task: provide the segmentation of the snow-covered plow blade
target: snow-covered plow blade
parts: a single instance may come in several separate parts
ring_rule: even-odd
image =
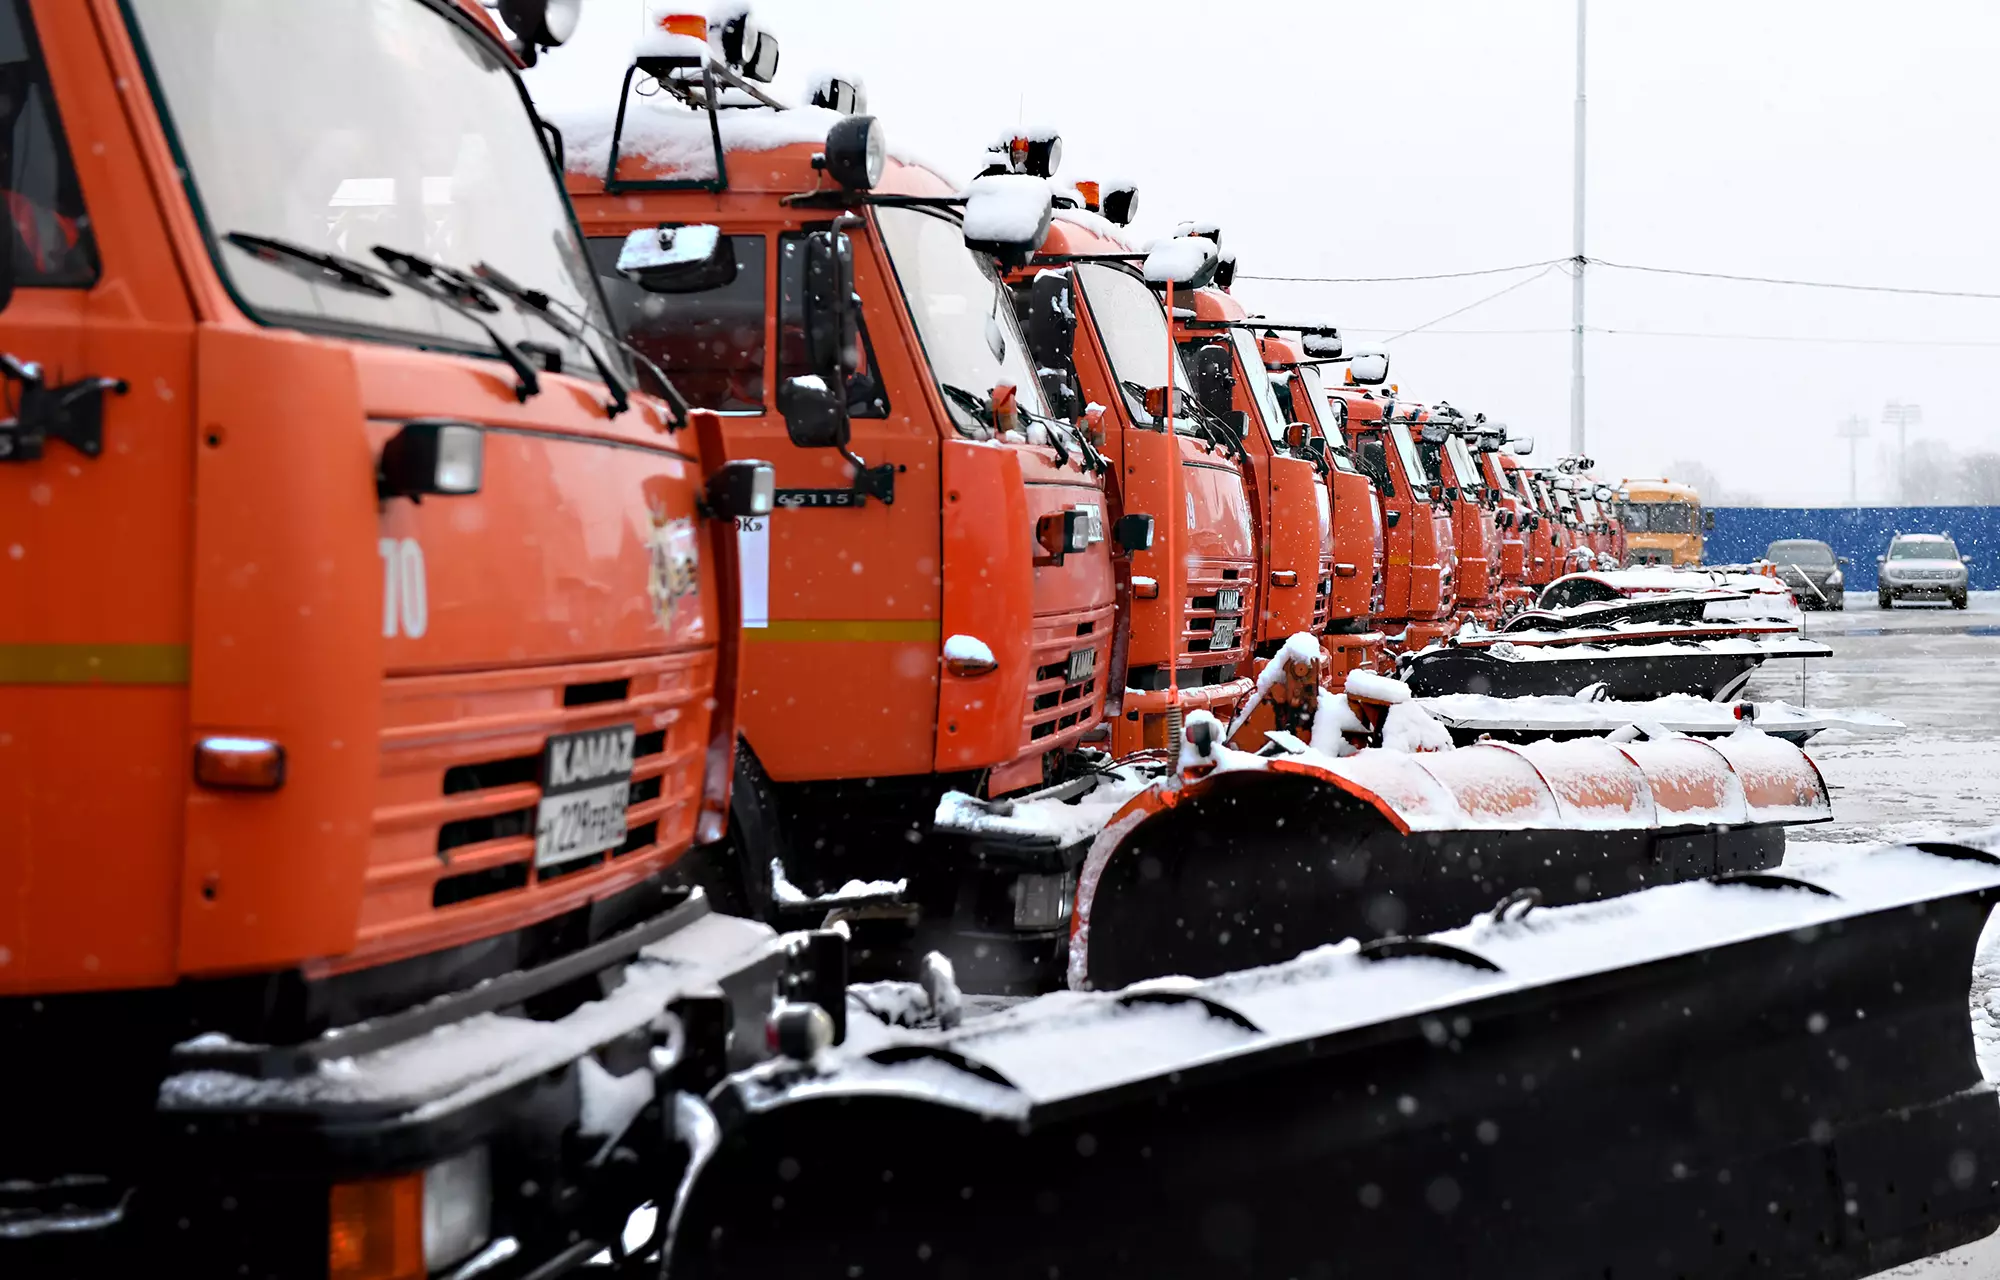
[[[716,1125],[677,1206],[673,1276],[1519,1276],[1862,1275],[1970,1240],[2000,1226],[2000,1105],[1976,1069],[1967,998],[1976,942],[2000,891],[2000,866],[1968,850],[1964,860],[1901,848],[1860,858],[1812,884],[1767,877],[1687,884],[1386,945],[1327,947],[1271,968],[1120,993],[1060,993],[952,1031],[856,1033],[842,1049],[737,1076],[709,1097]]]
[[[1499,636],[1474,644],[1454,643],[1433,647],[1406,659],[1401,674],[1420,698],[1466,693],[1512,698],[1571,694],[1592,685],[1603,685],[1614,698],[1636,701],[1682,693],[1722,701],[1735,695],[1759,666],[1769,659],[1829,657],[1834,651],[1825,644],[1785,634],[1761,639],[1744,636],[1636,638],[1566,634],[1562,645],[1530,645],[1513,636]]]
[[[1447,928],[1511,894],[1532,892],[1548,906],[1586,901],[1713,874],[1775,867],[1783,857],[1785,825],[1831,817],[1825,783],[1804,753],[1780,740],[1747,730],[1709,743],[1691,738],[1491,744],[1419,753],[1372,749],[1338,759],[1313,751],[1265,759],[1232,753],[1206,777],[1166,780],[1133,798],[1099,836],[1082,868],[1068,956],[1070,986],[1109,989],[1161,974],[1211,975],[1283,959],[1315,944]]]

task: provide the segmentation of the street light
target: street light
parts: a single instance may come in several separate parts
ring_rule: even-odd
[[[1907,429],[1910,424],[1922,422],[1922,411],[1920,405],[1891,401],[1884,407],[1882,419],[1885,425],[1894,425],[1898,430],[1897,480],[1897,500],[1899,504],[1908,502],[1906,479],[1907,465]]]
[[[1869,424],[1860,414],[1850,416],[1836,427],[1836,437],[1848,441],[1850,460],[1850,506],[1858,507],[1858,478],[1856,458],[1856,448],[1859,440],[1868,436],[1870,432]]]

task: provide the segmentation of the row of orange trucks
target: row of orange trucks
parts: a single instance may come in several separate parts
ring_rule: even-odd
[[[801,107],[773,95],[779,43],[747,14],[658,9],[586,117],[538,113],[520,72],[574,32],[576,0],[0,0],[9,246],[0,303],[0,1274],[527,1278],[567,1274],[732,1275],[1733,1271],[1775,1258],[1818,1275],[1861,1274],[1994,1229],[2000,1122],[1973,1069],[1962,978],[2000,881],[1993,853],[1947,843],[1895,851],[1814,884],[1775,873],[1787,825],[1829,817],[1825,784],[1799,749],[1760,732],[1454,747],[1393,676],[1400,659],[1505,616],[1573,564],[1621,555],[1610,495],[1579,460],[1538,472],[1494,422],[1398,394],[1381,353],[1347,352],[1332,326],[1248,315],[1215,226],[1132,245],[1136,189],[1058,182],[1059,137],[1009,133],[970,185],[893,154],[858,85],[827,78]],[[1062,987],[982,1020],[966,1001]]]

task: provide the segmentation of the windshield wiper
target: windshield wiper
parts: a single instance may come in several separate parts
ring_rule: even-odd
[[[607,408],[607,416],[613,419],[630,408],[628,388],[593,346],[588,342],[579,328],[556,311],[553,301],[546,293],[521,286],[489,263],[481,262],[474,265],[473,273],[479,280],[539,317],[553,329],[582,348],[611,396],[611,403]]]
[[[387,246],[377,245],[371,250],[390,266],[389,278],[451,309],[480,327],[517,376],[516,397],[522,403],[541,391],[539,376],[521,353],[489,324],[481,313],[496,314],[500,308],[471,277],[453,268]]]
[[[957,404],[971,415],[975,425],[998,434],[992,417],[990,399],[954,384],[939,382],[940,389],[948,401]]]
[[[477,310],[498,311],[497,307],[468,276],[398,251],[378,247],[374,252],[399,269],[387,272],[346,256],[316,250],[284,240],[232,230],[222,238],[269,264],[314,282],[382,298],[394,296],[390,284],[400,284],[446,306],[480,326],[517,377],[516,398],[524,402],[540,390],[539,378],[520,353],[479,316]],[[484,299],[484,307],[460,300],[466,282]],[[437,283],[438,276],[457,277],[449,285]]]
[[[574,306],[540,291],[522,289],[524,294],[544,304],[554,313],[566,317],[570,322],[599,335],[619,347],[654,375],[661,389],[660,394],[667,401],[672,413],[668,426],[669,431],[677,431],[686,427],[691,407],[661,367],[622,334],[595,320]],[[500,274],[487,264],[478,264],[474,268],[498,288],[502,287],[491,279]]]
[[[262,261],[288,271],[316,284],[323,284],[384,298],[393,296],[393,290],[376,279],[376,270],[354,260],[276,239],[233,230],[222,238]]]

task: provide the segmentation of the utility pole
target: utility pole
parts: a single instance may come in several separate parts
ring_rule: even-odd
[[[1850,416],[1836,427],[1836,436],[1846,440],[1849,446],[1850,464],[1850,506],[1858,508],[1858,474],[1856,456],[1858,441],[1868,436],[1870,431],[1869,424],[1860,414]]]
[[[1572,364],[1570,453],[1574,456],[1585,456],[1585,395],[1584,362],[1586,135],[1586,0],[1577,0],[1576,94],[1574,108],[1574,135],[1572,303]]]
[[[1908,502],[1907,479],[1907,426],[1923,421],[1920,405],[1891,401],[1884,408],[1882,418],[1883,424],[1896,426],[1898,433],[1898,447],[1896,471],[1897,479],[1896,501],[1900,504]]]

